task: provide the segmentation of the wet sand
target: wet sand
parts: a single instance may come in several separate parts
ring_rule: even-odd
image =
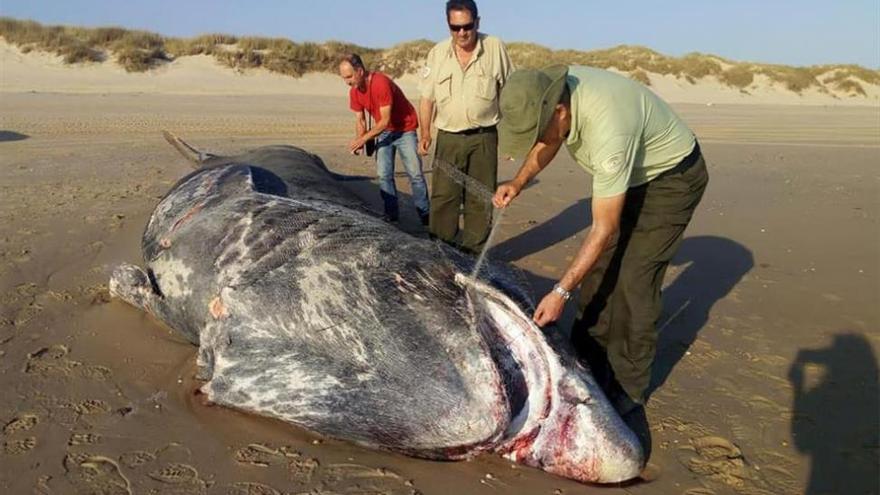
[[[3,93],[0,97],[0,435],[0,491],[7,493],[355,493],[494,494],[499,493],[722,494],[878,493],[878,351],[880,347],[880,171],[880,109],[868,107],[676,105],[700,137],[710,170],[710,185],[667,278],[654,392],[647,411],[653,428],[653,460],[663,471],[655,482],[612,487],[584,486],[487,455],[465,463],[437,463],[368,450],[311,435],[286,424],[199,403],[193,378],[195,348],[149,317],[107,296],[109,272],[120,262],[141,263],[140,236],[154,204],[190,167],[159,135],[166,128],[206,150],[229,154],[265,144],[294,143],[320,155],[333,171],[350,174],[373,174],[372,161],[343,152],[353,129],[345,98],[322,96],[186,96],[180,95]],[[538,298],[561,275],[589,225],[589,176],[562,154],[505,214],[492,255],[522,268]],[[375,183],[360,183],[354,190],[380,209]],[[413,210],[404,206],[403,229],[421,234]],[[503,163],[500,177],[512,177],[517,164]],[[560,331],[565,331],[573,316],[569,307]]]

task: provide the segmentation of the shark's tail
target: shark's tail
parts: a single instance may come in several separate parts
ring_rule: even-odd
[[[189,161],[194,164],[193,168],[197,169],[204,165],[209,160],[220,156],[197,149],[169,131],[163,129],[162,134],[166,141],[170,144],[185,158]],[[334,172],[328,169],[321,158],[300,148],[295,148],[301,151],[307,153],[316,159],[327,173],[335,180],[344,182],[349,181],[368,181],[377,178],[373,176],[349,175],[345,175]],[[403,174],[397,174],[398,177]]]

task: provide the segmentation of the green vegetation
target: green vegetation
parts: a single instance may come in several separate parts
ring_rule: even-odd
[[[426,58],[428,53],[435,43],[429,40],[423,39],[399,44],[389,49],[380,52],[374,58],[369,60],[365,59],[365,63],[370,67],[374,67],[378,70],[397,77],[404,74],[416,72],[420,68],[422,61]]]
[[[743,65],[735,65],[717,75],[721,82],[730,86],[740,88],[741,90],[749,86],[754,81],[754,75],[750,67]]]
[[[62,56],[65,63],[99,63],[112,58],[129,72],[143,72],[181,56],[207,55],[236,70],[260,68],[295,77],[311,72],[336,72],[338,57],[349,52],[359,52],[367,65],[395,77],[416,71],[434,43],[425,39],[402,43],[388,49],[375,49],[337,41],[321,43],[297,43],[284,38],[242,37],[217,33],[188,38],[165,37],[152,33],[115,27],[86,28],[63,26],[45,26],[32,21],[0,17],[0,36],[26,53],[35,50],[50,52]],[[691,53],[681,57],[670,57],[644,47],[623,45],[612,48],[592,51],[554,50],[531,43],[513,42],[507,44],[510,56],[518,68],[536,68],[554,64],[580,64],[619,71],[646,85],[652,84],[649,74],[672,76],[696,85],[701,78],[712,77],[729,86],[744,92],[760,75],[797,93],[812,88],[826,93],[832,90],[852,95],[867,95],[861,83],[880,84],[880,71],[853,65],[830,65],[799,67],[733,61],[707,54]]]
[[[863,96],[867,96],[865,91],[862,86],[858,83],[852,80],[846,79],[835,83],[834,86],[838,91],[846,93],[851,95],[856,94]]]
[[[650,86],[651,82],[649,76],[644,70],[640,69],[636,69],[627,75],[633,80],[637,81],[646,86]]]

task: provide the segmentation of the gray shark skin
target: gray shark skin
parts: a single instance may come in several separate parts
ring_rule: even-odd
[[[494,265],[476,282],[468,276],[474,260],[437,243],[407,234],[375,217],[315,156],[292,146],[269,146],[232,158],[210,157],[197,170],[180,180],[156,206],[141,241],[146,269],[125,263],[115,270],[110,281],[111,294],[151,314],[198,346],[198,377],[206,382],[200,388],[210,401],[237,409],[280,419],[319,434],[422,458],[452,460],[469,458],[483,452],[497,452],[514,461],[582,482],[620,482],[637,476],[644,462],[639,442],[614,411],[587,370],[575,360],[566,340],[553,328],[543,333],[526,314],[530,304],[504,266]]]

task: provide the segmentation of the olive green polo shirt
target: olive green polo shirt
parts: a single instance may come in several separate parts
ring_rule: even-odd
[[[512,69],[512,64],[503,43],[496,37],[479,33],[474,55],[463,70],[455,54],[451,37],[435,45],[428,54],[425,67],[421,70],[419,88],[421,97],[435,102],[436,113],[433,124],[439,129],[450,132],[458,132],[479,127],[489,127],[497,124],[500,119],[498,96]]]
[[[628,188],[644,184],[673,168],[693,150],[696,141],[693,133],[677,114],[661,99],[648,88],[619,74],[591,67],[571,66],[566,82],[571,94],[571,129],[565,144],[573,158],[593,176],[593,196],[598,197],[611,197],[625,192]]]

